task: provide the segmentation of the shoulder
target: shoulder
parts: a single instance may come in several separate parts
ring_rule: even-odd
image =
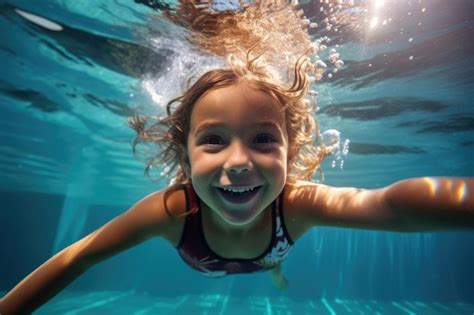
[[[184,184],[175,184],[162,190],[151,193],[140,200],[127,212],[134,213],[143,220],[147,220],[153,227],[157,234],[162,236],[172,243],[177,243],[176,239],[179,239],[186,214],[188,211],[188,194],[187,186]]]
[[[338,222],[344,221],[348,215],[347,211],[351,209],[355,209],[354,203],[360,203],[360,189],[347,187],[334,187],[322,184],[305,181],[298,181],[286,184],[283,194],[283,210],[285,222],[294,241],[311,228],[315,226],[326,225],[334,225]]]
[[[290,207],[296,211],[303,211],[308,205],[314,206],[314,204],[322,201],[332,187],[320,184],[307,181],[302,181],[300,180],[285,184],[283,195],[284,204]]]
[[[154,213],[168,216],[169,217],[179,217],[185,213],[186,213],[187,207],[188,191],[187,184],[174,184],[162,190],[151,193],[140,200],[132,208],[137,208]]]
[[[347,203],[356,201],[355,197],[359,197],[362,192],[366,192],[368,190],[351,187],[334,187],[318,183],[315,183],[307,181],[295,181],[295,182],[287,184],[284,191],[284,199],[287,204],[301,211],[318,208],[321,209],[339,207],[347,205]]]
[[[295,181],[286,184],[283,192],[282,201],[282,205],[285,224],[292,239],[295,241],[303,235],[306,231],[310,229],[313,225],[308,214],[308,209],[313,208],[318,203],[318,199],[321,199],[321,191],[324,190],[324,186],[322,185],[305,181]]]

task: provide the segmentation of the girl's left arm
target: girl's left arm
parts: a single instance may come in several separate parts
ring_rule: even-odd
[[[411,232],[450,229],[465,229],[474,228],[474,178],[428,177],[402,180],[384,188],[372,190],[349,188],[339,188],[305,182],[300,182],[289,189],[286,198],[288,207],[293,207],[293,212],[307,228],[317,225],[340,226],[373,229]]]
[[[420,230],[430,230],[464,228],[474,228],[474,179],[470,178],[436,178],[425,177],[423,178],[404,180],[396,183],[382,190],[382,199],[387,209],[400,217],[404,226],[409,229]]]

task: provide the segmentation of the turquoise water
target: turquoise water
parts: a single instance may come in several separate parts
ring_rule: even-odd
[[[156,10],[131,0],[82,2],[64,1],[13,1],[0,1],[0,200],[3,206],[0,212],[0,291],[6,291],[54,253],[118,215],[147,194],[166,185],[167,179],[152,181],[143,176],[143,165],[133,157],[130,144],[133,133],[126,125],[127,117],[136,112],[152,113],[161,112],[164,99],[179,91],[181,79],[194,70],[194,63],[213,65],[215,61],[200,55],[182,40],[186,32],[165,21]],[[318,228],[305,235],[297,244],[284,266],[290,287],[283,292],[273,288],[266,274],[233,276],[222,279],[208,279],[194,272],[182,262],[173,248],[158,239],[149,241],[94,267],[41,309],[38,314],[350,314],[472,314],[474,310],[474,233],[470,231],[407,234],[328,228]],[[325,162],[325,182],[330,185],[376,188],[406,177],[451,175],[474,176],[473,41],[473,1],[421,1],[385,1],[385,9],[376,11],[371,1],[356,1],[359,7],[368,9],[368,22],[346,27],[333,41],[346,65],[342,70],[317,84],[319,95],[319,119],[322,129],[338,129],[343,139],[350,139],[349,154],[332,169],[330,159]],[[39,26],[18,13],[29,12],[44,17],[60,26],[60,30],[54,30],[56,24]],[[304,4],[306,15],[318,19],[319,2]],[[380,24],[370,27],[376,12]]]

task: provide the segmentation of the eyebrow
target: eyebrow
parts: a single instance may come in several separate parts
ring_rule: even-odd
[[[201,124],[195,129],[194,133],[197,134],[202,131],[207,129],[214,128],[219,128],[225,126],[225,124],[217,122],[206,122]],[[266,121],[255,124],[255,128],[259,128],[270,127],[279,130],[281,130],[280,125],[270,121]]]

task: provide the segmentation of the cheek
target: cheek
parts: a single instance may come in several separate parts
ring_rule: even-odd
[[[274,154],[270,155],[265,155],[261,156],[259,160],[259,164],[265,168],[271,177],[281,176],[286,177],[287,170],[288,166],[287,155],[286,149],[281,149],[280,151]]]
[[[215,159],[212,159],[212,157],[206,154],[201,153],[194,151],[190,156],[189,162],[190,168],[190,173],[192,177],[206,176],[213,172],[216,168],[216,164]]]

